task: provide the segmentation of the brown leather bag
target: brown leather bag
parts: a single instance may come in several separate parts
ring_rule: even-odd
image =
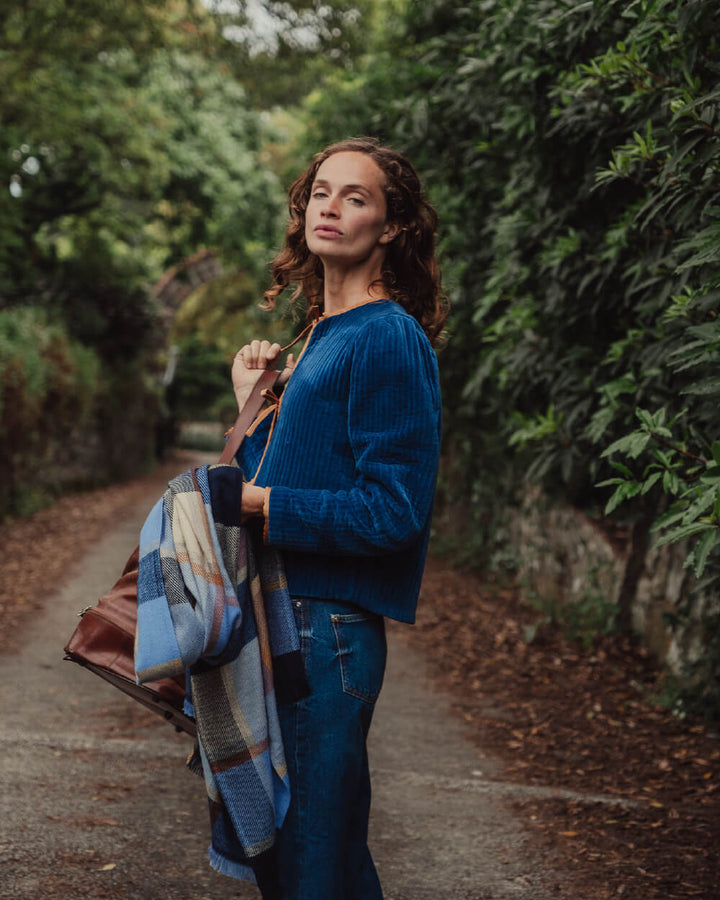
[[[81,665],[110,683],[157,714],[162,716],[179,731],[184,731],[194,737],[196,733],[195,721],[183,712],[186,687],[184,677],[169,678],[140,685],[135,682],[134,647],[137,624],[137,585],[140,548],[136,548],[129,558],[119,579],[97,604],[82,611],[80,621],[64,649],[66,658]],[[279,374],[273,370],[267,370],[261,375],[248,400],[240,413],[219,459],[219,463],[231,463],[250,425],[262,406],[266,392],[272,388]]]

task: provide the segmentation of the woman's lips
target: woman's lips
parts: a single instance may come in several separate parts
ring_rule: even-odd
[[[320,236],[323,237],[335,238],[341,236],[341,232],[336,228],[332,226],[317,226],[315,229],[315,233]]]

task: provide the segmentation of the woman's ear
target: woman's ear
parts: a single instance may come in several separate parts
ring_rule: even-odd
[[[380,238],[380,244],[388,244],[397,236],[402,229],[397,223],[392,222],[388,222]]]

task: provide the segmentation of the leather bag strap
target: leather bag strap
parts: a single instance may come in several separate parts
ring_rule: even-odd
[[[245,434],[265,402],[266,391],[272,389],[280,374],[279,370],[267,369],[261,374],[230,432],[226,443],[219,460],[219,464],[231,464],[244,438]]]
[[[281,370],[266,369],[260,376],[238,417],[235,424],[229,433],[228,439],[219,460],[219,464],[231,464],[243,440],[248,429],[259,412],[266,398],[266,392],[272,390],[281,374]],[[296,344],[312,330],[317,320],[313,320],[291,342],[280,349],[280,353],[287,351]]]

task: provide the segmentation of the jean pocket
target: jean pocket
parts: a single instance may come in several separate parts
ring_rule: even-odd
[[[342,680],[342,688],[345,693],[367,703],[374,703],[379,695],[384,675],[386,656],[386,643],[384,619],[380,616],[363,612],[343,614],[332,614],[330,618],[335,636]]]

